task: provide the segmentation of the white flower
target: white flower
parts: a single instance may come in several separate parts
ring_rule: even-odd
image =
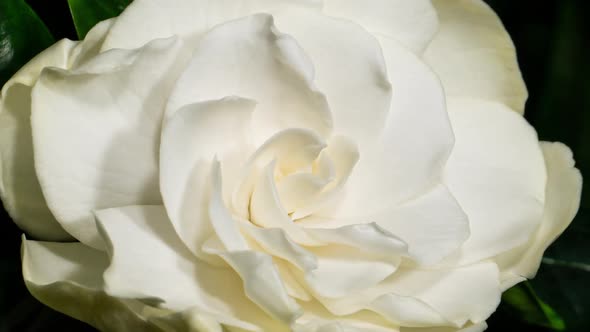
[[[17,224],[35,239],[76,242],[45,242],[23,239],[23,273],[30,292],[45,304],[105,331],[236,331],[397,331],[401,328],[433,327],[432,331],[482,331],[503,290],[535,274],[544,250],[570,223],[578,207],[582,180],[568,148],[558,143],[539,143],[535,132],[522,117],[526,94],[510,38],[493,12],[480,0],[241,0],[135,0],[120,17],[99,23],[82,42],[62,40],[32,60],[3,87],[0,112],[0,192],[4,205]]]

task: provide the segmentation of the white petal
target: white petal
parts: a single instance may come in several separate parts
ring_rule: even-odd
[[[508,268],[508,271],[503,271],[503,268],[501,258],[496,258],[497,263],[501,271],[500,277],[501,283],[500,287],[502,292],[504,292],[516,285],[526,280],[527,280],[527,278],[517,275],[513,274]]]
[[[219,276],[223,275],[224,270],[213,270],[208,266],[195,260],[177,239],[176,235],[168,224],[165,210],[160,206],[132,206],[96,211],[97,222],[108,245],[108,250],[111,257],[110,265],[104,276],[107,292],[114,295],[131,298],[159,300],[162,307],[174,310],[184,310],[200,304],[206,304],[208,292],[201,292],[199,288],[207,279],[202,281],[198,279],[200,273],[207,277],[209,272],[216,272]],[[231,287],[232,283],[226,286]]]
[[[376,136],[382,128],[388,112],[391,99],[391,86],[388,80],[385,62],[378,42],[375,37],[359,26],[347,20],[331,18],[311,10],[287,9],[273,13],[278,28],[294,37],[308,55],[315,68],[315,75],[318,88],[326,96],[334,117],[334,129],[337,134],[348,136],[358,143]]]
[[[272,256],[263,252],[257,252],[250,249],[237,224],[224,204],[221,197],[221,178],[218,162],[214,162],[211,176],[212,180],[211,196],[209,204],[209,216],[214,230],[224,249],[220,250],[208,250],[208,253],[219,255],[239,274],[243,281],[245,294],[255,303],[272,316],[289,324],[300,315],[300,309],[297,303],[289,296],[276,267],[273,263]]]
[[[436,263],[458,249],[469,236],[469,220],[453,196],[444,185],[438,185],[426,194],[401,205],[386,210],[381,213],[372,216],[371,220],[400,238],[407,243],[410,257],[419,263],[427,265]]]
[[[239,274],[243,281],[244,285],[244,291],[248,298],[273,317],[288,324],[292,323],[295,319],[301,315],[301,309],[295,300],[289,296],[279,273],[270,255],[253,251],[237,251],[218,254]]]
[[[23,274],[26,286],[36,298],[51,308],[88,323],[98,329],[120,332],[133,330],[152,331],[159,331],[145,321],[142,312],[145,306],[133,300],[126,300],[110,297],[103,292],[102,274],[108,264],[108,258],[105,253],[90,248],[80,243],[59,243],[30,241],[23,238],[22,248]]]
[[[411,269],[398,271],[393,277],[381,286],[389,291],[402,296],[413,297],[427,304],[435,310],[446,320],[457,326],[462,326],[468,321],[479,323],[489,317],[495,310],[500,301],[501,292],[499,286],[499,274],[496,264],[484,262],[465,267],[446,270],[421,270]]]
[[[177,35],[189,42],[194,42],[204,33],[216,25],[240,17],[259,12],[267,12],[276,8],[289,7],[321,8],[322,0],[213,0],[137,0],[132,2],[118,18],[102,49],[123,48],[134,48],[139,47],[154,39]]]
[[[112,27],[116,19],[112,18],[97,23],[91,30],[89,30],[82,42],[78,44],[72,52],[72,60],[69,66],[73,68],[82,65],[90,60],[99,53],[107,35]]]
[[[69,68],[72,61],[72,52],[80,42],[62,39],[36,56],[15,73],[11,79],[2,87],[2,96],[5,97],[11,87],[16,84],[20,84],[31,87],[38,79],[43,69],[47,67],[54,67],[64,69]]]
[[[280,198],[281,203],[288,214],[293,213],[299,208],[303,206],[311,200],[323,189],[328,182],[325,180],[311,173],[294,173],[280,180],[277,184],[278,195]]]
[[[307,228],[305,232],[321,242],[326,246],[310,248],[311,252],[316,255],[318,264],[315,270],[307,271],[304,278],[310,287],[318,296],[331,298],[345,296],[356,291],[371,287],[383,280],[396,270],[401,261],[401,256],[407,252],[407,245],[396,237],[374,224],[359,224],[330,229],[312,228]]]
[[[435,73],[418,58],[396,43],[385,39],[380,39],[386,59],[389,75],[394,86],[391,108],[381,139],[384,149],[383,154],[387,156],[385,167],[393,174],[383,174],[387,180],[386,185],[391,185],[401,191],[404,197],[409,198],[435,183],[440,179],[442,169],[454,145],[454,136],[446,109],[445,93],[441,84]]]
[[[261,173],[255,186],[251,197],[250,206],[250,220],[254,223],[265,228],[278,228],[284,230],[291,239],[297,243],[302,244],[313,245],[318,242],[309,236],[302,227],[293,222],[281,204],[275,184],[274,179],[274,174],[275,164],[271,163]]]
[[[386,230],[380,227],[375,223],[359,224],[344,226],[337,228],[330,229],[314,228],[307,228],[306,232],[315,238],[329,245],[330,244],[349,246],[358,249],[359,251],[373,254],[377,256],[390,258],[399,255],[405,254],[407,250],[407,244],[402,240],[397,237]]]
[[[379,141],[368,147],[361,147],[360,159],[347,183],[346,194],[335,215],[343,217],[360,216],[389,207],[401,202],[417,197],[439,183],[444,165],[453,146],[454,138],[446,110],[444,91],[436,75],[417,57],[394,41],[381,39],[390,79],[394,88],[391,108]]]
[[[359,250],[359,249],[346,246],[339,246],[334,244],[323,247],[316,247],[308,249],[317,257],[318,264],[318,268],[305,274],[305,280],[307,284],[316,296],[330,298],[345,297],[354,292],[372,287],[382,281],[395,272],[400,262],[395,256],[384,259],[381,257],[375,257]]]
[[[299,281],[291,270],[292,268],[289,264],[283,261],[276,259],[274,262],[277,269],[281,276],[281,278],[289,295],[294,298],[306,302],[312,300],[312,296],[309,292],[303,285],[300,279]]]
[[[412,296],[404,296],[395,294],[390,292],[380,295],[372,295],[376,298],[366,298],[351,296],[348,298],[337,299],[321,298],[320,300],[326,307],[332,313],[339,316],[365,312],[364,309],[379,315],[392,324],[399,326],[409,327],[414,326],[420,327],[433,326],[440,326],[453,325],[448,320],[442,317],[440,313],[428,304],[419,299]]]
[[[0,102],[0,197],[6,210],[21,229],[36,237],[48,240],[65,240],[71,238],[57,222],[49,210],[41,190],[34,167],[32,138],[30,121],[31,111],[31,87],[36,81],[42,69],[47,66],[66,68],[70,60],[70,53],[77,43],[64,39],[41,53],[22,68],[3,86]]]
[[[400,269],[391,277],[376,287],[365,292],[355,298],[345,299],[341,304],[337,301],[324,303],[340,311],[349,311],[375,307],[381,314],[386,313],[385,309],[393,305],[401,305],[399,296],[415,298],[417,300],[410,306],[405,309],[414,308],[419,311],[413,313],[409,311],[402,316],[409,320],[405,323],[411,326],[439,326],[444,325],[440,319],[447,321],[458,327],[463,325],[468,321],[479,323],[485,320],[496,308],[500,301],[501,292],[499,282],[499,272],[495,263],[484,262],[464,267],[436,270],[421,270],[413,268]],[[421,301],[440,315],[438,319],[431,313],[424,316],[424,321],[420,320],[419,312],[428,313],[427,309],[418,305]],[[380,303],[374,301],[389,293],[395,295],[385,302]],[[391,311],[395,314],[400,314],[404,312]]]
[[[32,138],[30,119],[31,115],[31,88],[36,82],[40,74],[45,67],[52,67],[66,69],[75,66],[86,58],[95,55],[111,25],[111,21],[107,20],[98,24],[89,31],[84,41],[78,43],[63,39],[39,54],[17,72],[3,87],[0,99],[0,196],[5,208],[19,227],[35,237],[47,240],[68,240],[72,237],[65,232],[52,215],[43,196],[34,168]]]
[[[360,157],[359,147],[354,141],[347,137],[334,135],[336,136],[332,136],[325,150],[325,154],[330,158],[330,160],[334,166],[334,180],[327,189],[336,189],[339,187],[344,186],[354,169]]]
[[[305,313],[297,322],[292,331],[301,332],[399,332],[398,327],[386,321],[381,317],[374,313],[366,311],[348,315],[335,316],[324,308],[320,304],[315,301],[311,301],[304,304]]]
[[[35,167],[45,197],[52,212],[67,231],[83,242],[97,248],[102,247],[91,213],[93,209],[141,203],[157,203],[161,200],[158,186],[157,161],[162,112],[168,92],[182,64],[182,58],[179,54],[181,44],[174,39],[154,41],[141,49],[129,51],[117,50],[103,53],[76,70],[70,71],[46,69],[33,89],[32,98],[32,123],[35,158]]]
[[[453,324],[443,317],[437,310],[427,303],[418,298],[411,295],[407,296],[393,293],[381,285],[365,291],[342,298],[321,298],[319,299],[328,310],[335,315],[340,316],[355,314],[366,312],[372,312],[379,315],[392,324],[405,327],[414,326],[418,327],[435,326],[447,326]]]
[[[358,146],[351,140],[342,136],[333,136],[330,141],[327,147],[323,150],[318,159],[318,164],[327,163],[334,169],[333,179],[319,192],[312,196],[290,215],[294,220],[301,221],[313,214],[320,214],[332,215],[335,211],[339,211],[343,206],[339,202],[348,180],[360,158]]]
[[[313,131],[306,129],[290,128],[277,133],[268,139],[250,158],[248,167],[261,166],[265,166],[271,162],[276,161],[277,170],[283,174],[289,174],[305,168],[311,166],[321,152],[326,146],[325,141]]]
[[[518,66],[514,45],[500,20],[490,7],[483,0],[436,0],[432,1],[440,18],[440,28],[434,39],[425,52],[424,57],[427,63],[432,66],[443,82],[447,96],[480,98],[503,103],[520,113],[524,113],[524,105],[528,94]]]
[[[373,33],[385,36],[399,41],[406,47],[417,53],[421,53],[426,47],[437,30],[438,26],[438,18],[435,10],[429,0],[414,0],[410,1],[400,0],[367,0],[363,1],[349,0],[325,0],[325,12],[329,15],[342,17],[359,23]]]
[[[304,324],[299,324],[293,328],[293,332],[399,332],[398,328],[375,325],[370,323],[363,322],[361,317],[358,321],[352,320],[344,322],[340,321],[320,320],[313,320]]]
[[[225,324],[235,325],[237,320],[240,325],[253,326],[267,326],[272,323],[269,317],[243,296],[242,282],[231,269],[213,267],[195,258],[178,237],[171,225],[162,206],[131,206],[123,208],[101,210],[96,213],[99,227],[108,244],[111,257],[110,265],[104,275],[106,290],[109,294],[117,296],[151,300],[159,303],[161,307],[176,311],[195,310],[215,317]]]
[[[539,227],[528,242],[521,247],[502,255],[498,259],[503,272],[519,277],[533,278],[539,268],[544,251],[570,224],[579,208],[582,186],[582,177],[579,170],[575,168],[571,150],[566,146],[560,143],[554,143],[542,142],[541,144],[547,169],[547,181],[545,206],[541,223]]]
[[[223,160],[225,156],[241,149],[247,140],[246,127],[255,106],[254,101],[234,97],[188,105],[177,111],[164,125],[160,150],[160,186],[165,206],[172,223],[179,236],[193,253],[200,254],[202,245],[213,232],[206,207],[210,198],[210,184],[211,161],[217,156]]]
[[[428,304],[412,296],[403,296],[392,293],[387,293],[374,300],[367,308],[381,315],[390,321],[402,326],[420,326],[418,327],[449,325],[449,322],[439,313]]]
[[[293,38],[279,33],[274,26],[272,17],[264,14],[258,14],[217,26],[207,33],[200,42],[188,67],[178,81],[168,103],[166,114],[170,115],[184,105],[206,100],[217,99],[232,95],[239,96],[256,100],[258,104],[252,118],[252,135],[257,146],[280,130],[293,127],[308,128],[325,137],[331,130],[331,115],[324,95],[317,91],[312,82],[313,67]]]
[[[249,235],[267,252],[273,256],[281,258],[291,263],[304,271],[311,270],[317,268],[317,260],[311,253],[292,241],[282,229],[276,228],[260,228],[253,225],[244,223],[241,228]]]
[[[74,285],[85,287],[92,290],[100,290],[102,287],[102,274],[108,265],[108,258],[106,254],[86,246],[80,243],[66,243],[50,242],[30,241],[23,238],[23,265],[25,277],[28,281],[38,285],[46,285],[56,282],[62,282],[66,281]]]
[[[322,179],[329,181],[335,180],[336,171],[334,162],[330,156],[325,151],[319,155],[312,165],[312,173]]]
[[[478,261],[524,244],[538,226],[542,216],[545,197],[546,172],[543,158],[534,129],[520,116],[500,103],[470,100],[449,100],[449,112],[456,137],[455,147],[447,165],[445,182],[469,218],[471,235],[462,247],[459,259],[462,263]]]
[[[239,181],[232,195],[232,203],[234,212],[244,219],[250,219],[250,213],[249,209],[251,196],[262,168],[266,167],[271,163],[276,163],[277,171],[282,174],[289,174],[311,166],[326,145],[323,139],[312,131],[304,129],[291,128],[280,132],[274,135],[270,138],[251,155],[248,161],[243,167]],[[273,183],[274,181],[274,169],[273,171]]]
[[[209,218],[213,229],[219,239],[226,250],[231,251],[239,251],[248,250],[249,247],[245,239],[241,233],[238,225],[226,207],[223,201],[221,189],[222,185],[222,180],[219,162],[216,159],[213,163],[210,176],[211,182],[211,192],[208,206]],[[205,206],[200,206],[201,210]]]

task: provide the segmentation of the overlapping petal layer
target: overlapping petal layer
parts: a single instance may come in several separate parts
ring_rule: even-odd
[[[258,145],[278,131],[293,127],[300,127],[312,129],[324,137],[330,133],[332,125],[332,119],[325,96],[316,89],[313,82],[313,66],[293,38],[278,32],[274,26],[272,16],[264,14],[258,14],[219,25],[207,33],[199,43],[188,66],[176,83],[168,101],[167,110],[168,117],[181,107],[188,104],[234,96],[252,99],[258,103],[252,117],[250,137]]]
[[[96,213],[102,234],[108,243],[111,260],[108,269],[105,273],[105,286],[108,294],[125,298],[136,298],[155,303],[164,308],[180,311],[193,310],[213,317],[222,323],[251,330],[257,325],[272,328],[273,324],[272,320],[245,297],[239,277],[227,268],[214,267],[195,258],[182,243],[167,219],[166,212],[162,206],[131,206],[126,208],[102,210]]]
[[[451,97],[462,97],[483,99],[503,103],[522,115],[528,94],[518,66],[515,49],[511,39],[497,16],[485,2],[480,0],[432,0],[440,20],[440,28],[424,54],[424,59],[435,71],[441,79],[445,88],[447,95]]]
[[[31,112],[31,90],[43,69],[47,67],[66,69],[78,63],[82,63],[95,55],[112,23],[112,20],[107,20],[94,27],[88,34],[87,38],[81,42],[74,42],[64,39],[44,51],[19,70],[2,88],[0,103],[0,194],[4,207],[8,211],[12,218],[23,230],[36,237],[48,240],[60,240],[71,239],[71,235],[65,232],[48,209],[45,198],[42,193],[34,167],[32,135],[30,122]]]
[[[496,258],[503,271],[503,281],[508,288],[514,279],[520,280],[534,277],[540,265],[543,253],[552,242],[563,232],[573,219],[580,203],[582,180],[579,170],[574,167],[574,162],[571,150],[561,143],[542,142],[541,145],[547,170],[547,185],[545,191],[545,198],[546,202],[541,223],[528,241],[517,249],[503,254]]]
[[[393,89],[392,101],[380,136],[368,146],[362,146],[361,157],[348,181],[350,187],[338,208],[327,211],[326,215],[350,217],[362,215],[390,207],[423,194],[430,188],[440,182],[444,167],[454,143],[454,138],[446,110],[445,95],[440,82],[435,73],[416,56],[394,41],[381,38],[381,44],[387,65],[388,75],[392,83]],[[358,209],[359,203],[364,209]]]
[[[113,50],[99,54],[83,65],[69,71],[50,68],[44,70],[32,93],[32,114],[31,119],[35,152],[35,168],[49,207],[64,229],[84,243],[96,248],[102,247],[90,210],[108,207],[141,204],[152,204],[161,202],[157,179],[158,169],[158,150],[162,117],[166,95],[182,67],[182,42],[175,38],[152,41],[143,48],[132,50]]]
[[[446,168],[445,182],[469,218],[471,234],[455,259],[462,263],[467,263],[489,258],[525,243],[541,221],[545,200],[546,172],[544,160],[535,131],[521,116],[502,104],[478,100],[452,99],[449,103],[449,112],[456,138],[456,143]]]
[[[99,329],[121,332],[131,330],[154,331],[160,331],[147,321],[147,306],[134,299],[123,299],[107,295],[103,289],[102,274],[108,265],[108,259],[105,253],[96,250],[79,243],[64,243],[40,242],[27,240],[23,237],[22,249],[23,275],[27,288],[39,300],[54,309],[86,322]]]

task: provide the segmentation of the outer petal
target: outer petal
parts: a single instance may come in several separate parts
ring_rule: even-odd
[[[575,168],[571,150],[566,146],[560,143],[541,142],[541,147],[544,154],[547,171],[547,179],[545,207],[543,214],[543,218],[539,227],[528,242],[519,248],[501,255],[498,259],[501,268],[505,274],[518,277],[533,278],[539,268],[544,251],[570,224],[579,208],[582,186],[582,178],[579,170]]]
[[[101,245],[91,213],[93,209],[140,203],[159,203],[160,199],[157,177],[157,153],[163,107],[171,85],[182,65],[181,43],[173,39],[154,41],[141,49],[130,51],[116,50],[101,54],[83,66],[71,71],[46,69],[34,88],[32,96],[32,123],[35,154],[35,168],[50,209],[65,229],[83,242],[97,248]]]
[[[110,21],[105,21],[94,28],[88,33],[88,37],[82,42],[74,42],[65,39],[60,41],[37,56],[16,73],[3,87],[0,100],[0,196],[6,209],[12,218],[21,228],[34,237],[50,240],[63,240],[71,238],[56,221],[49,210],[42,194],[34,168],[32,139],[30,119],[31,113],[31,88],[36,82],[44,67],[68,68],[75,62],[80,61],[84,56],[96,53],[96,47],[100,45],[104,36],[110,25]]]
[[[496,255],[525,243],[539,224],[543,211],[545,196],[546,173],[545,166],[534,129],[521,117],[500,103],[470,100],[451,100],[449,104],[449,111],[456,138],[456,144],[446,168],[445,182],[469,218],[471,235],[464,245],[458,258],[463,263],[476,261]]]
[[[47,65],[66,68],[69,58],[69,54],[76,44],[68,40],[62,40],[40,54],[22,69],[10,80],[6,84],[2,90],[2,97],[0,101],[0,194],[4,207],[20,228],[35,237],[51,240],[60,240],[71,238],[57,222],[49,210],[44,198],[34,169],[33,150],[30,121],[31,111],[31,86],[36,80],[42,68]]]
[[[325,0],[325,11],[328,15],[346,18],[359,23],[373,33],[397,40],[414,52],[421,53],[431,40],[438,28],[438,16],[430,0],[367,0],[363,1],[349,0]]]
[[[213,267],[197,259],[187,250],[170,225],[163,206],[132,206],[123,208],[97,211],[98,224],[109,247],[111,263],[104,275],[107,293],[117,296],[149,300],[156,302],[161,307],[177,311],[193,310],[213,317],[221,323],[249,330],[261,329],[281,331],[281,326],[261,311],[243,295],[242,282],[231,269]]]
[[[136,0],[119,16],[102,49],[121,48],[135,48],[143,45],[151,40],[159,38],[166,38],[176,34],[190,43],[199,39],[203,33],[220,23],[255,13],[268,11],[273,9],[293,6],[320,9],[322,0]]]
[[[182,106],[201,101],[217,99],[233,95],[255,100],[259,103],[252,117],[252,136],[256,145],[260,144],[273,134],[283,129],[295,127],[312,129],[324,137],[330,133],[332,120],[325,96],[316,90],[313,81],[313,67],[292,37],[278,33],[274,26],[272,17],[264,14],[258,14],[220,25],[208,32],[200,42],[188,67],[178,81],[170,97],[167,109],[167,116],[171,115]]]
[[[72,58],[70,62],[70,69],[81,65],[87,62],[99,53],[107,35],[115,22],[116,18],[111,18],[97,23],[86,35],[83,41],[77,45],[75,49],[72,52]]]
[[[440,20],[440,29],[434,39],[425,52],[424,59],[431,65],[442,80],[447,96],[480,98],[503,103],[520,113],[524,113],[524,105],[528,94],[518,66],[514,45],[498,17],[489,6],[480,0],[434,0],[433,3],[438,13]]]
[[[133,300],[124,300],[111,297],[102,292],[103,287],[102,274],[108,263],[108,258],[104,253],[90,248],[80,243],[57,243],[29,241],[23,238],[22,250],[23,268],[23,276],[27,287],[32,294],[42,302],[52,308],[75,318],[86,322],[100,330],[118,331],[120,332],[133,330],[150,331],[161,331],[149,323],[142,316],[142,311],[145,306]]]

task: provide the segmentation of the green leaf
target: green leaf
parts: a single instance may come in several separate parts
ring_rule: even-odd
[[[31,8],[26,4],[24,0],[0,0],[0,87],[21,67],[37,54],[49,46],[54,43],[54,39],[45,25]]]
[[[132,0],[68,0],[68,2],[74,23],[79,38],[83,39],[91,28],[99,22],[118,15],[127,7]]]
[[[529,282],[524,282],[506,291],[502,296],[502,300],[513,309],[516,310],[518,315],[525,321],[531,324],[537,325],[549,328],[554,330],[561,331],[565,330],[565,322],[553,309],[538,297]]]

